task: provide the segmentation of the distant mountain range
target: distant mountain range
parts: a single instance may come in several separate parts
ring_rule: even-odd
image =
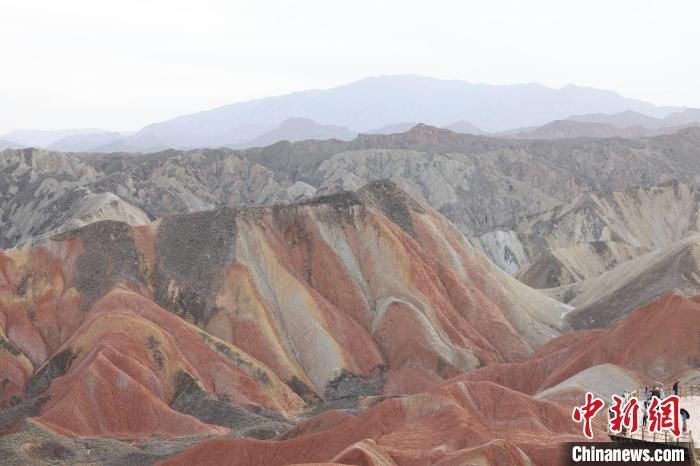
[[[273,129],[290,117],[306,118],[320,123],[345,127],[354,132],[364,132],[401,122],[421,122],[437,126],[445,126],[457,121],[466,121],[485,131],[495,132],[517,127],[537,126],[573,115],[598,112],[612,113],[630,110],[661,118],[679,109],[657,107],[648,103],[624,97],[614,92],[570,85],[559,89],[553,89],[537,84],[523,84],[507,86],[497,86],[406,75],[367,78],[350,84],[326,90],[312,90],[229,105],[148,125],[133,136],[135,140],[148,135],[167,145],[178,148],[240,144]]]
[[[11,149],[19,149],[24,147],[26,147],[21,144],[19,144],[13,141],[11,141],[0,139],[0,150]]]
[[[395,124],[387,125],[383,127],[363,132],[366,134],[390,134],[403,133],[410,130],[422,122],[402,122]],[[457,133],[479,135],[486,134],[485,132],[471,123],[461,120],[440,127]]]
[[[19,145],[26,146],[47,147],[56,142],[66,137],[91,134],[106,132],[104,130],[93,128],[77,128],[75,129],[53,130],[43,130],[21,129],[15,130],[0,136],[0,140],[8,141]]]
[[[98,132],[96,133],[80,134],[68,136],[58,140],[49,145],[48,148],[54,150],[66,152],[81,152],[93,150],[103,146],[115,143],[120,141],[127,136],[117,132]]]
[[[538,84],[492,85],[407,75],[368,78],[326,90],[311,90],[228,105],[151,124],[132,134],[93,129],[77,129],[57,131],[18,130],[0,136],[5,147],[32,146],[64,151],[115,152],[154,152],[169,148],[184,149],[210,147],[226,147],[242,148],[268,145],[282,140],[329,139],[350,140],[359,133],[384,134],[405,132],[419,122],[461,133],[533,138],[588,137],[645,137],[673,131],[700,121],[700,110],[658,106],[642,101],[624,97],[615,92],[571,85],[556,90]]]
[[[700,121],[700,109],[692,109],[692,108],[672,113],[663,118],[657,118],[641,113],[633,111],[627,111],[611,114],[597,113],[593,114],[573,115],[566,120],[574,121],[605,124],[619,128],[641,127],[651,129],[666,128],[689,125]]]
[[[619,128],[626,128],[636,126],[647,128],[657,128],[663,126],[663,120],[661,119],[630,110],[613,114],[596,113],[570,116],[567,120],[581,122],[593,123],[610,125]]]
[[[513,134],[509,133],[501,137],[508,137],[538,139],[560,139],[584,137],[593,138],[613,138],[618,137],[630,139],[649,137],[665,134],[671,134],[688,127],[695,126],[700,126],[700,120],[677,126],[659,126],[652,128],[639,125],[624,127],[598,122],[591,122],[566,119],[568,120],[556,120],[531,130],[526,130]]]
[[[9,148],[14,149],[28,147],[46,148],[52,150],[64,152],[102,152],[102,146],[108,147],[113,144],[119,143],[134,134],[130,132],[121,133],[92,128],[84,128],[80,129],[54,130],[15,130],[0,137],[0,151]]]
[[[358,135],[344,127],[332,125],[323,125],[306,118],[288,118],[280,124],[280,126],[246,142],[245,144],[240,144],[241,147],[261,147],[273,144],[283,140],[294,142],[302,140],[319,139],[323,140],[328,139],[350,140]]]

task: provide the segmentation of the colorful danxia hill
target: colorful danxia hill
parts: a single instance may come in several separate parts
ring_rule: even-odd
[[[570,412],[588,390],[605,397],[645,384],[691,376],[700,365],[700,300],[669,292],[603,328],[574,330],[586,315],[567,316],[574,308],[524,284],[494,264],[449,221],[429,205],[384,180],[372,182],[355,192],[341,192],[283,205],[218,209],[165,217],[139,226],[112,220],[97,221],[26,247],[0,252],[0,456],[5,464],[73,463],[202,465],[272,465],[323,463],[371,465],[558,464],[564,442],[581,440],[581,427],[572,421]],[[595,437],[605,440],[604,416],[594,424]]]

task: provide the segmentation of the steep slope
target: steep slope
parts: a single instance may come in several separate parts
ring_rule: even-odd
[[[637,306],[647,303],[670,290],[677,290],[687,295],[694,295],[700,292],[700,236],[696,234],[665,247],[628,261],[597,277],[565,287],[551,290],[551,294],[567,300],[576,309],[567,316],[567,320],[576,328],[604,327],[616,322]]]
[[[669,294],[604,330],[582,330],[557,337],[566,308],[516,281],[471,247],[463,235],[430,206],[409,197],[392,183],[382,180],[359,189],[293,204],[168,216],[139,228],[116,222],[98,222],[54,237],[42,246],[0,253],[0,400],[0,429],[12,431],[0,439],[0,451],[17,464],[50,458],[76,461],[92,458],[85,447],[65,439],[75,436],[141,440],[140,457],[122,443],[100,444],[99,458],[111,447],[121,463],[164,459],[196,441],[205,441],[168,460],[172,464],[205,464],[331,462],[345,464],[450,464],[469,461],[485,464],[559,464],[562,442],[580,440],[580,427],[570,420],[571,407],[586,389],[604,395],[640,384],[698,376],[700,300]],[[604,426],[598,422],[595,435],[604,438]],[[667,254],[667,265],[680,262]],[[698,255],[687,250],[676,257]]]
[[[227,402],[220,407],[222,412],[230,406],[242,408],[260,407],[282,413],[299,410],[304,403],[267,368],[237,349],[214,340],[210,343],[200,332],[161,308],[129,291],[113,290],[91,308],[90,315],[73,335],[57,349],[56,355],[40,368],[28,383],[25,393],[35,395],[50,382],[45,393],[51,397],[43,406],[37,421],[55,431],[69,435],[97,435],[115,438],[151,437],[155,434],[170,436],[225,433],[226,429],[205,424],[206,414],[200,406],[191,407],[189,397],[196,399],[200,393],[207,393]],[[47,380],[50,368],[69,357],[69,370],[60,378]]]
[[[77,227],[96,220],[116,220],[134,224],[144,224],[148,219],[171,213],[199,211],[226,205],[259,204],[277,201],[292,201],[312,196],[316,189],[303,183],[286,183],[282,186],[274,180],[274,175],[268,170],[229,153],[189,154],[165,153],[159,156],[141,157],[92,154],[83,158],[77,155],[28,149],[5,152],[0,160],[0,220],[9,227],[0,229],[0,247],[7,248],[29,243],[33,238],[45,238],[59,231]]]
[[[50,225],[54,228],[45,230],[41,233],[32,231],[21,232],[19,236],[27,238],[15,244],[15,248],[22,248],[45,241],[52,236],[58,233],[78,228],[93,222],[108,220],[120,221],[133,225],[144,225],[152,221],[146,213],[115,195],[111,193],[94,194],[83,191],[75,191],[71,193],[79,199],[67,209],[61,216],[48,219],[33,216],[31,212],[27,212],[20,217],[21,225]],[[7,231],[11,234],[15,231],[11,228]]]
[[[698,376],[700,337],[695,329],[700,322],[700,299],[669,294],[638,310],[610,329],[569,333],[551,341],[525,362],[491,365],[444,382],[423,382],[423,387],[412,393],[391,382],[392,375],[385,385],[397,397],[369,406],[357,416],[336,412],[328,412],[304,422],[272,441],[264,442],[246,439],[206,441],[164,462],[168,465],[193,464],[236,464],[237,460],[252,464],[283,464],[313,462],[384,465],[441,464],[565,464],[563,442],[581,440],[580,427],[570,420],[571,406],[580,403],[585,392],[590,391],[607,399],[614,393],[648,384],[669,383],[677,379],[692,381]],[[593,423],[595,439],[606,439],[604,417],[599,415]],[[418,371],[413,371],[403,382],[422,377]]]
[[[246,438],[221,438],[202,441],[176,457],[166,458],[184,446],[161,445],[156,454],[145,444],[140,444],[141,454],[128,456],[126,446],[108,444],[125,461],[167,459],[163,464],[293,464],[315,462],[386,465],[477,463],[493,465],[510,464],[562,464],[565,460],[562,442],[581,441],[580,427],[570,420],[571,406],[580,403],[584,392],[590,390],[606,399],[613,393],[647,384],[669,383],[677,379],[692,381],[698,375],[699,347],[696,329],[700,315],[700,301],[669,293],[654,303],[639,309],[610,329],[577,331],[552,340],[529,359],[520,363],[494,364],[444,382],[432,380],[412,394],[390,380],[406,369],[392,373],[383,390],[394,390],[390,398],[372,397],[365,400],[359,412],[328,411],[301,422],[272,440],[263,441]],[[8,452],[8,459],[34,460],[46,457],[48,449],[67,458],[91,458],[80,446],[52,437],[43,441],[46,434],[32,427],[33,438],[10,435],[17,448]],[[104,457],[105,444],[100,445],[93,439],[81,439],[81,443],[93,446],[92,457]],[[604,417],[598,416],[593,426],[596,439],[605,439]],[[661,326],[678,338],[669,339],[667,333],[657,331]],[[410,380],[418,377],[421,370],[411,369]]]
[[[186,412],[207,421],[207,404],[221,404],[219,412],[248,409],[255,406],[285,414],[300,409],[304,403],[267,368],[236,348],[205,333],[154,303],[143,279],[147,259],[136,245],[146,232],[145,227],[135,230],[123,223],[100,222],[56,238],[46,246],[1,254],[0,309],[5,344],[11,351],[2,354],[2,402],[13,405],[38,402],[40,408],[37,420],[55,431],[69,435],[103,435],[111,437],[133,437],[223,432],[177,411]],[[150,413],[146,416],[133,416],[133,412]],[[114,414],[114,406],[120,406],[119,417]],[[227,425],[224,418],[216,424]]]
[[[578,403],[582,391],[591,390],[606,384],[600,380],[600,376],[610,375],[612,382],[621,384],[615,389],[618,394],[624,385],[629,386],[631,380],[633,385],[669,384],[676,380],[697,381],[700,358],[700,336],[696,330],[700,320],[700,301],[698,297],[690,298],[674,293],[667,293],[656,300],[634,311],[609,328],[597,330],[581,330],[564,335],[552,341],[526,362],[487,367],[454,380],[489,381],[528,394],[540,394],[557,398],[563,395],[563,385],[569,384]]]
[[[639,188],[609,194],[583,193],[572,201],[538,214],[522,218],[508,231],[498,230],[481,236],[473,243],[488,253],[495,261],[507,264],[507,270],[516,271],[519,279],[536,288],[549,288],[572,283],[594,277],[633,257],[663,247],[700,230],[700,198],[696,189],[674,180],[648,188]]]
[[[623,242],[609,241],[594,241],[592,242],[580,242],[568,247],[550,248],[539,254],[532,260],[519,269],[515,275],[518,280],[535,288],[552,288],[575,283],[598,276],[624,262],[644,254],[649,249],[631,246]]]
[[[559,446],[562,442],[578,440],[579,433],[576,425],[571,422],[568,410],[549,402],[539,401],[491,383],[456,382],[435,388],[425,393],[384,401],[356,417],[347,415],[326,426],[320,420],[312,419],[308,423],[318,427],[299,432],[294,438],[263,442],[246,439],[234,440],[215,440],[202,443],[162,464],[169,465],[232,465],[244,463],[251,465],[280,465],[306,463],[360,464],[366,465],[461,464],[521,465],[538,464],[560,464],[564,450]]]
[[[65,154],[29,150],[5,153],[0,160],[0,218],[7,227],[0,230],[0,246],[17,246],[44,239],[53,234],[100,220],[113,220],[122,221],[135,225],[148,223],[150,219],[146,213],[112,193],[95,194],[90,188],[90,184],[98,179],[98,173],[84,162]]]
[[[493,363],[523,360],[560,332],[562,315],[570,309],[519,283],[474,251],[461,233],[427,205],[414,201],[390,182],[375,182],[354,193],[342,193],[293,205],[235,210],[225,209],[164,218],[140,228],[113,221],[97,222],[50,238],[44,246],[0,253],[0,328],[2,339],[0,401],[15,408],[0,413],[0,428],[7,428],[29,415],[46,428],[65,435],[95,435],[116,438],[219,434],[232,427],[240,434],[243,425],[254,425],[263,436],[289,424],[287,417],[320,400],[353,399],[376,392],[386,374],[404,368],[420,369],[441,380]],[[131,412],[152,413],[131,421]],[[120,405],[118,417],[111,411]]]
[[[518,217],[548,210],[587,191],[605,194],[638,186],[646,187],[674,178],[694,184],[688,175],[698,171],[697,159],[686,158],[685,151],[689,154],[697,151],[698,130],[689,129],[672,136],[662,136],[637,142],[625,140],[577,140],[514,142],[452,133],[423,126],[419,126],[402,135],[368,136],[358,138],[357,145],[363,144],[368,149],[349,149],[320,162],[316,171],[304,179],[323,190],[354,189],[373,179],[390,177],[412,194],[423,198],[453,221],[470,236],[480,235],[497,227],[512,224]],[[276,171],[283,170],[272,162],[259,160]],[[670,141],[675,141],[680,146],[671,148]],[[668,143],[668,150],[660,149]]]
[[[529,255],[524,248],[523,244],[515,231],[511,230],[500,230],[500,229],[482,235],[477,237],[471,237],[470,242],[481,251],[503,270],[513,275],[521,269],[530,260]]]
[[[0,230],[0,246],[8,247],[65,229],[77,227],[95,220],[105,219],[122,220],[136,224],[149,222],[146,214],[112,194],[95,196],[87,186],[98,177],[97,172],[86,164],[70,156],[56,153],[49,156],[47,153],[30,150],[5,152],[0,161],[0,218],[6,227]]]

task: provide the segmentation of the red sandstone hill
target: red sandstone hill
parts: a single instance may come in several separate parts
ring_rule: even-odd
[[[527,394],[535,395],[539,393],[549,396],[556,395],[557,389],[593,390],[605,395],[608,387],[619,393],[628,388],[629,383],[636,387],[644,384],[661,383],[671,384],[676,379],[695,381],[700,375],[700,334],[696,331],[700,324],[700,296],[691,298],[675,293],[668,293],[655,301],[637,309],[615,326],[602,330],[583,330],[567,334],[553,340],[542,348],[526,362],[490,366],[457,378],[461,380],[490,381]],[[612,378],[607,383],[599,378]]]
[[[422,465],[485,464],[502,465],[559,464],[563,450],[560,443],[580,440],[580,429],[570,419],[569,411],[551,402],[539,401],[525,395],[488,382],[454,382],[430,390],[424,393],[381,402],[358,416],[337,416],[330,422],[315,418],[308,421],[312,426],[296,437],[273,441],[262,441],[247,439],[210,441],[202,443],[163,464],[169,465],[278,465],[319,462],[362,465]]]
[[[172,464],[277,464],[320,462],[381,465],[464,464],[551,464],[558,461],[561,442],[580,439],[580,427],[570,420],[572,402],[581,402],[581,390],[590,389],[604,395],[646,382],[696,377],[699,354],[700,300],[671,294],[637,310],[611,328],[559,335],[562,316],[568,308],[515,281],[484,259],[441,215],[382,181],[353,194],[345,193],[290,206],[216,211],[164,218],[144,227],[132,227],[118,222],[101,222],[55,237],[46,246],[0,253],[0,426],[0,458],[10,465],[41,461],[94,462],[97,454],[106,461],[135,464],[167,460]],[[108,439],[141,440],[139,449]],[[169,457],[198,441],[179,456]]]
[[[164,462],[168,466],[191,464],[209,465],[262,464],[268,465],[315,462],[368,465],[477,464],[564,464],[562,442],[581,441],[580,427],[570,420],[572,405],[582,403],[584,390],[600,388],[600,374],[613,377],[608,382],[618,392],[628,388],[615,372],[600,369],[608,365],[633,374],[635,385],[657,381],[669,383],[677,378],[687,380],[697,376],[700,341],[696,329],[700,321],[700,299],[670,294],[635,311],[611,329],[570,333],[553,340],[525,362],[494,364],[443,383],[421,369],[401,369],[391,373],[384,385],[384,393],[394,397],[367,407],[358,417],[333,410],[307,420],[273,441],[262,441],[247,439],[206,441]],[[599,415],[594,422],[594,438],[605,441],[604,415]],[[572,377],[575,383],[561,384]]]
[[[0,404],[0,430],[16,432],[27,417],[57,434],[131,439],[164,436],[218,435],[232,429],[236,435],[271,436],[286,429],[298,413],[321,402],[357,400],[368,394],[380,394],[383,381],[395,371],[420,371],[429,380],[442,381],[490,364],[523,361],[560,332],[561,317],[569,308],[517,282],[480,255],[451,224],[428,206],[417,202],[388,182],[375,182],[356,193],[343,193],[289,206],[213,211],[164,218],[144,227],[134,227],[118,222],[100,222],[54,237],[44,246],[0,253]]]

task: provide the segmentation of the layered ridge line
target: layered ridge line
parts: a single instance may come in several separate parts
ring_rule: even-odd
[[[455,382],[433,388],[423,393],[381,402],[357,416],[342,416],[335,413],[312,419],[301,435],[270,441],[218,439],[204,442],[162,463],[166,466],[189,465],[279,465],[309,463],[357,464],[377,466],[424,464],[446,465],[453,464],[510,464],[514,465],[557,464],[565,460],[561,443],[578,440],[580,434],[576,425],[571,423],[569,411],[551,402],[537,400],[512,390],[487,382]]]
[[[163,465],[200,464],[282,464],[311,462],[372,465],[455,464],[562,464],[566,462],[564,442],[581,442],[580,426],[571,420],[571,409],[580,403],[587,390],[609,401],[612,394],[646,385],[668,385],[677,380],[691,383],[700,377],[697,326],[700,315],[700,299],[669,293],[654,302],[639,308],[611,328],[599,330],[581,330],[556,337],[524,362],[494,364],[443,382],[420,369],[400,369],[391,373],[384,385],[384,394],[391,399],[368,400],[362,412],[356,415],[332,410],[307,420],[270,442],[247,439],[220,439],[203,442],[165,461]],[[595,439],[606,439],[605,416],[599,415],[593,425]],[[669,333],[679,339],[668,339]]]
[[[489,381],[529,395],[553,399],[562,399],[568,402],[579,401],[584,391],[592,391],[607,398],[612,394],[646,385],[650,386],[672,383],[676,380],[695,381],[700,375],[700,337],[696,330],[700,320],[700,296],[688,297],[678,293],[668,292],[656,300],[638,308],[609,328],[580,330],[563,335],[551,341],[525,362],[496,365],[457,377],[453,380]]]
[[[45,245],[0,253],[0,329],[4,348],[0,356],[4,376],[0,399],[7,405],[43,400],[27,413],[51,428],[72,435],[128,436],[214,434],[235,426],[240,411],[279,423],[267,435],[275,434],[292,415],[326,400],[360,396],[398,369],[419,369],[442,381],[492,363],[522,361],[565,328],[561,317],[571,309],[516,281],[474,250],[462,234],[432,208],[410,197],[389,181],[373,182],[356,193],[345,192],[287,206],[219,210],[167,217],[141,227],[107,220],[54,236]],[[113,417],[115,406],[124,406],[125,413],[153,413],[135,425],[128,414]],[[68,415],[77,405],[81,415]]]

